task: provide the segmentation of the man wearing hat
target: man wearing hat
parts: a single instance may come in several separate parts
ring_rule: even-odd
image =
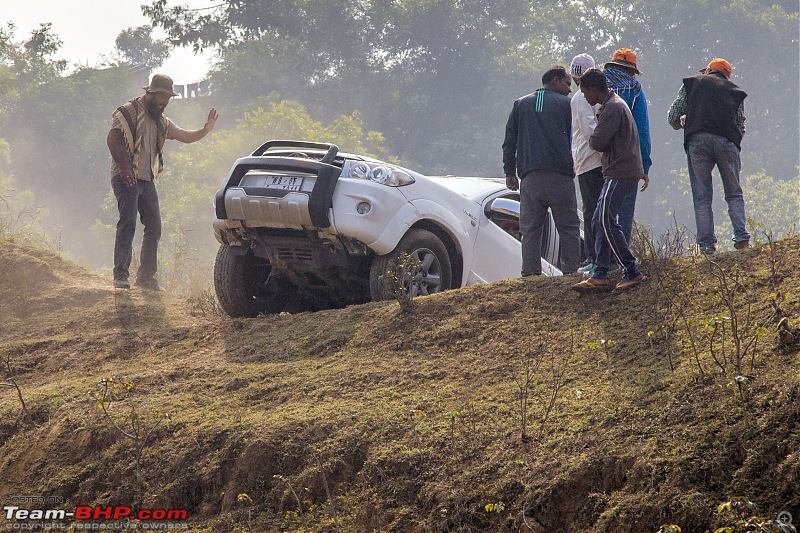
[[[713,198],[712,169],[716,165],[721,176],[730,219],[732,224],[734,248],[739,250],[749,248],[750,235],[747,230],[744,200],[740,182],[740,159],[741,141],[745,132],[744,101],[747,94],[729,79],[732,73],[732,67],[728,61],[718,58],[713,60],[696,76],[685,78],[676,99],[668,111],[668,121],[675,130],[684,128],[684,144],[688,158],[688,169],[695,213],[698,245],[702,253],[715,254],[717,240],[714,230],[712,202]]]
[[[643,192],[648,187],[649,181],[649,171],[652,164],[651,155],[651,144],[646,97],[641,85],[635,75],[642,75],[637,66],[637,57],[635,52],[628,48],[621,48],[615,51],[610,62],[605,63],[604,72],[609,87],[623,99],[630,109],[638,131],[640,152],[644,171],[644,183],[639,191]],[[626,198],[619,210],[619,223],[629,243],[631,239],[637,193],[635,187]]]
[[[193,143],[205,137],[214,128],[217,118],[217,111],[212,107],[203,128],[196,130],[183,130],[162,114],[171,97],[175,95],[172,78],[156,73],[148,86],[144,88],[145,94],[130,101],[116,109],[112,115],[112,125],[107,137],[107,144],[112,157],[111,170],[111,180],[120,215],[117,225],[114,252],[114,287],[124,289],[130,288],[129,269],[132,258],[132,246],[138,213],[144,226],[143,239],[136,285],[151,290],[161,290],[156,280],[158,242],[161,235],[161,219],[157,193],[154,182],[163,169],[163,147],[166,139],[174,139],[184,143]]]

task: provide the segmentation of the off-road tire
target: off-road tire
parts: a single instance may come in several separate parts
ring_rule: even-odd
[[[427,257],[432,257],[432,262],[428,269],[432,274],[438,265],[439,286],[425,283],[425,276],[420,276],[420,282],[426,286],[425,294],[431,294],[452,288],[452,268],[450,258],[446,247],[436,235],[429,231],[422,229],[412,229],[403,237],[393,251],[387,254],[374,257],[371,265],[369,282],[371,299],[375,302],[392,298],[387,290],[385,275],[402,258],[403,254],[420,259]]]
[[[254,317],[261,313],[276,313],[283,310],[292,292],[289,287],[269,278],[271,268],[266,260],[258,259],[250,252],[243,255],[235,254],[228,245],[221,245],[216,257],[214,267],[214,284],[217,297],[221,307],[230,317]]]

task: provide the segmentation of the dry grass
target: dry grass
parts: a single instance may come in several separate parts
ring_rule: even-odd
[[[152,508],[187,508],[193,531],[239,531],[250,521],[252,531],[415,531],[656,532],[662,523],[677,523],[690,532],[713,528],[715,505],[735,494],[749,495],[768,516],[785,509],[800,517],[800,389],[798,345],[779,345],[775,307],[797,328],[800,305],[800,238],[779,241],[787,265],[776,279],[765,247],[718,256],[723,270],[741,266],[754,322],[764,326],[743,400],[712,360],[707,322],[726,313],[715,290],[720,282],[705,259],[687,258],[651,267],[652,281],[625,294],[584,297],[570,291],[571,277],[512,280],[419,299],[412,313],[401,313],[396,302],[355,306],[333,311],[232,320],[218,315],[205,297],[198,303],[176,295],[110,290],[107,283],[49,253],[0,242],[0,355],[8,356],[32,419],[22,420],[16,392],[0,387],[0,497],[24,494],[61,495],[74,504],[128,504]],[[140,412],[171,413],[171,420],[154,431],[142,452],[142,491],[137,487],[133,445],[111,428],[88,394],[100,380],[118,375],[134,383]],[[518,379],[536,350],[564,363],[561,387],[551,407],[553,383],[546,366],[529,381],[528,438],[523,442]],[[664,311],[665,292],[679,290],[663,281],[665,272],[682,281],[685,320],[667,324],[677,314]],[[244,492],[253,504],[237,499]]]

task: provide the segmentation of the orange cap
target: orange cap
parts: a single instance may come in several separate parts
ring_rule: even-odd
[[[620,48],[613,53],[612,60],[604,65],[604,67],[611,65],[617,65],[634,69],[637,74],[641,74],[637,67],[637,57],[635,52],[628,48]]]
[[[711,61],[705,69],[700,70],[701,73],[705,73],[709,70],[712,69],[722,73],[727,77],[725,78],[730,78],[732,73],[732,69],[731,65],[727,60],[720,58],[716,58]]]

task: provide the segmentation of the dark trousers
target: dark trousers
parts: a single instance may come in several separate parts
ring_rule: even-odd
[[[140,264],[137,274],[137,279],[142,280],[152,279],[157,271],[157,256],[158,244],[161,234],[161,219],[157,191],[153,181],[137,180],[136,184],[129,186],[123,184],[120,177],[117,175],[112,178],[112,188],[116,198],[120,216],[117,225],[114,252],[114,279],[120,280],[129,278],[129,269],[133,252],[133,241],[135,233],[137,212],[144,227],[143,239],[140,255]]]
[[[598,167],[587,172],[578,175],[579,188],[582,200],[583,208],[584,242],[584,250],[591,263],[596,263],[595,240],[595,233],[592,222],[601,192],[605,181],[602,172],[602,167]]]
[[[567,274],[575,272],[579,265],[580,255],[580,227],[574,181],[572,176],[551,171],[541,170],[532,170],[520,179],[520,232],[522,236],[522,276],[541,274],[542,248],[542,233],[550,209],[560,241],[560,269]]]
[[[596,233],[595,248],[597,259],[592,277],[602,279],[608,278],[608,273],[613,254],[614,259],[621,265],[626,279],[635,279],[640,273],[636,264],[636,259],[630,251],[628,242],[618,220],[619,211],[629,193],[638,187],[638,179],[607,179],[602,190],[598,205],[594,215],[593,223]]]

